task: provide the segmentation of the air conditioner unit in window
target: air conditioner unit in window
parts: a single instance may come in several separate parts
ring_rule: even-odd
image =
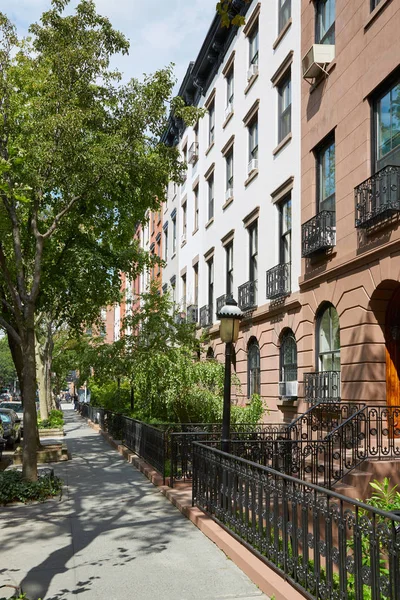
[[[249,174],[255,170],[259,169],[258,168],[258,159],[252,159],[248,164],[248,174]]]
[[[298,392],[298,382],[296,381],[288,381],[284,382],[279,382],[279,396],[285,398],[297,398]]]
[[[326,73],[325,68],[335,57],[335,45],[319,44],[314,44],[303,58],[302,61],[303,79],[313,79],[319,76],[322,72]]]
[[[225,195],[225,200],[227,201],[233,198],[233,187],[232,189],[231,187],[227,189]]]
[[[253,77],[258,74],[259,69],[258,68],[258,64],[251,64],[249,68],[247,74],[247,79],[249,82],[252,78]]]
[[[229,102],[225,110],[225,119],[227,119],[233,112],[233,103],[231,102]]]

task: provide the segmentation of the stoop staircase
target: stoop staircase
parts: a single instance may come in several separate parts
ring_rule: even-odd
[[[400,406],[373,405],[354,402],[328,402],[321,401],[311,407],[287,426],[284,440],[280,441],[277,453],[281,458],[280,463],[281,470],[318,485],[329,488],[353,498],[366,499],[371,493],[369,482],[389,475],[393,484],[400,483]]]

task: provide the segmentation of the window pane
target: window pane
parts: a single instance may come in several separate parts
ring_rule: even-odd
[[[328,308],[323,314],[320,322],[319,343],[319,353],[327,352],[331,350],[331,330],[330,315],[330,311]]]
[[[321,43],[334,44],[335,42],[334,34],[335,12],[335,0],[319,0],[317,7],[317,43]]]

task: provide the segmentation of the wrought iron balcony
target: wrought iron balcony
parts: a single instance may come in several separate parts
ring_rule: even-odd
[[[257,280],[249,281],[242,285],[238,287],[238,304],[241,310],[245,311],[253,309],[257,306]]]
[[[218,315],[223,306],[225,305],[227,300],[231,298],[232,298],[232,294],[224,294],[217,298],[216,305],[216,314]]]
[[[213,306],[211,305],[206,305],[200,308],[200,326],[204,328],[206,327],[210,327],[212,325],[213,321]]]
[[[189,305],[187,308],[187,322],[196,324],[198,321],[198,306],[196,305]]]
[[[324,371],[326,372],[308,373],[304,373],[304,390],[305,400],[313,404],[318,402],[335,403],[340,402],[340,371]]]
[[[289,294],[291,290],[291,263],[282,263],[284,264],[279,264],[266,272],[266,299],[276,299]]]
[[[387,166],[360,184],[355,189],[355,212],[356,210],[355,225],[356,228],[368,228],[400,212],[400,166]]]
[[[335,212],[329,211],[322,211],[302,225],[302,256],[306,257],[321,251],[334,247],[336,243],[336,235]]]
[[[198,142],[193,142],[190,147],[189,149],[188,158],[188,163],[190,163],[193,165],[196,163],[199,157],[199,146]]]

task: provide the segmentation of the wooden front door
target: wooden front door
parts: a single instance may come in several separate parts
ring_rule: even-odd
[[[400,288],[394,292],[390,301],[386,312],[385,329],[386,351],[386,394],[388,407],[395,406],[400,406]],[[390,425],[397,431],[399,427],[398,418],[399,411],[393,412],[394,422]]]

